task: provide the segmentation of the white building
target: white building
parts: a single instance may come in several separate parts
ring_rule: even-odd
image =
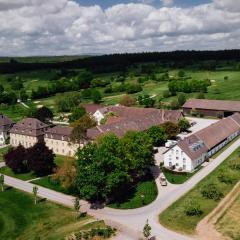
[[[213,155],[235,138],[240,135],[240,114],[237,113],[225,119],[219,121],[202,130],[197,132],[182,140],[181,140],[175,145],[167,150],[164,154],[164,167],[178,171],[191,172]]]
[[[13,126],[14,122],[10,119],[2,114],[0,114],[0,146],[4,145],[6,142],[6,141],[9,137],[9,132],[11,127]]]

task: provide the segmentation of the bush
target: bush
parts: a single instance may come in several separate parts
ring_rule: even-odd
[[[185,214],[188,216],[199,216],[203,214],[203,212],[200,207],[200,204],[196,201],[192,200],[185,203]]]
[[[169,91],[167,90],[166,89],[163,93],[163,97],[166,98],[170,97],[171,95]]]
[[[223,172],[221,172],[218,176],[219,181],[224,183],[227,184],[233,184],[234,180],[234,178],[228,174],[227,174]]]
[[[215,183],[212,183],[205,185],[202,189],[201,193],[203,197],[217,201],[224,197],[224,195],[219,189]]]

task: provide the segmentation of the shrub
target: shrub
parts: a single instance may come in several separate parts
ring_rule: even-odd
[[[215,183],[211,183],[206,185],[202,188],[201,192],[203,197],[217,201],[224,197],[224,194],[223,194]]]
[[[234,178],[228,174],[223,172],[221,172],[218,176],[219,181],[224,183],[227,184],[232,184],[234,182]]]
[[[189,202],[188,200],[185,204],[185,214],[188,216],[198,216],[202,215],[203,211],[201,210],[200,205],[197,201],[191,200]]]

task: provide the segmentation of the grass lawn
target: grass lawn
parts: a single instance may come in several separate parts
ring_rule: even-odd
[[[18,121],[25,117],[26,113],[26,108],[25,108],[20,104],[15,104],[17,105],[7,106],[0,106],[0,112],[8,117],[14,121]]]
[[[240,194],[239,196],[233,204],[218,221],[216,225],[216,229],[220,232],[225,236],[229,237],[230,239],[239,240],[240,238],[240,223],[239,225],[240,219]]]
[[[109,204],[108,207],[120,209],[130,209],[139,208],[149,204],[155,200],[157,196],[158,192],[156,184],[154,180],[152,179],[153,180],[148,180],[138,183],[136,187],[129,191],[127,195],[126,194],[121,198],[119,200]]]
[[[240,147],[230,156],[217,168],[205,178],[201,181],[190,191],[174,203],[159,216],[160,223],[164,226],[178,232],[181,232],[187,234],[193,234],[198,223],[202,219],[207,215],[218,205],[219,201],[217,201],[203,197],[201,192],[204,187],[205,190],[210,183],[216,183],[220,192],[223,193],[224,196],[228,194],[234,186],[240,179],[240,173],[239,169],[235,169],[232,167],[233,163],[240,164],[240,160],[239,153]],[[186,206],[188,202],[193,200],[196,201],[200,205],[200,209],[204,212],[200,215],[191,217],[186,215]],[[230,178],[232,182],[225,183],[218,178],[223,175],[225,178]]]
[[[11,146],[6,146],[8,147],[0,148],[0,162],[1,162],[5,161],[3,159],[3,155],[7,153],[7,152],[10,147]]]
[[[48,240],[63,239],[73,232],[81,230],[89,230],[92,228],[101,227],[105,227],[104,221],[97,222],[89,216],[77,219],[76,218],[76,213],[72,210],[56,204],[51,203],[46,201],[42,201],[36,205],[34,205],[34,201],[31,195],[13,189],[9,189],[0,193],[0,239],[13,240],[17,239],[22,240],[28,239],[29,240],[46,239]],[[90,221],[94,221],[91,224]]]
[[[0,168],[0,173],[8,176],[20,179],[24,181],[30,180],[36,178],[36,175],[33,173],[32,172],[28,173],[15,174],[11,169],[7,167],[2,167],[4,168]]]
[[[169,170],[163,167],[162,166],[162,170],[168,182],[172,183],[173,184],[181,184],[185,182],[189,179],[196,173],[202,168],[200,167],[193,172],[192,173],[180,172],[177,173]]]
[[[43,177],[39,179],[32,181],[31,183],[47,188],[48,188],[55,191],[59,192],[66,193],[65,189],[62,187],[59,181],[55,180],[52,179],[51,176],[47,176]]]

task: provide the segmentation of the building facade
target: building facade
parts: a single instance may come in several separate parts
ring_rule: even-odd
[[[45,142],[47,147],[50,149],[52,149],[54,153],[60,155],[73,157],[77,151],[79,147],[82,147],[82,145],[71,143],[70,139],[71,131],[72,133],[72,128],[68,126],[59,126],[59,125],[52,128],[50,128],[45,132],[44,139]]]
[[[193,111],[197,113],[201,114],[205,116],[209,116],[216,117],[220,118],[227,117],[235,113],[240,113],[240,101],[233,101],[217,100],[197,99],[189,99],[183,106],[183,113],[187,115],[191,114]]]
[[[10,131],[10,144],[15,147],[21,145],[27,148],[34,146],[37,142],[42,141],[44,141],[44,134],[46,130],[50,127],[46,124],[42,122],[37,119],[31,118],[25,118],[14,125]]]
[[[9,132],[14,123],[12,120],[2,114],[0,114],[0,146],[2,146],[6,144],[6,141],[9,137]]]
[[[167,168],[178,171],[192,172],[205,161],[216,153],[234,139],[240,135],[240,114],[237,113],[233,115],[219,121],[202,130],[195,133],[184,139],[179,141],[176,145],[170,148],[163,154],[164,158],[164,166]]]

